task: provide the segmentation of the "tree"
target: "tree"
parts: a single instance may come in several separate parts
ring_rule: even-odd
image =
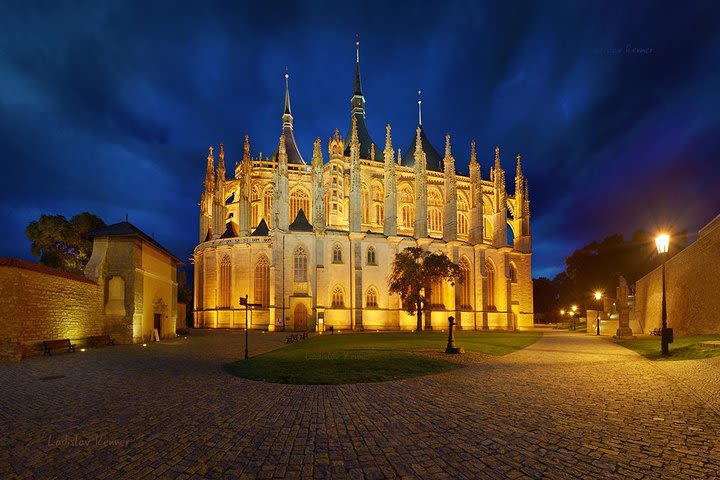
[[[422,313],[429,302],[431,294],[431,286],[433,282],[444,279],[454,285],[454,281],[462,281],[462,276],[460,267],[449,259],[444,253],[431,253],[419,247],[408,247],[396,255],[393,264],[393,268],[389,281],[389,290],[391,294],[399,294],[408,314],[417,314],[417,332],[421,332],[423,328],[422,323]]]
[[[86,233],[105,226],[104,221],[92,213],[84,212],[72,217],[69,221],[63,215],[48,215],[42,214],[39,219],[30,223],[26,228],[25,233],[31,244],[31,252],[34,257],[39,257],[40,264],[78,274],[82,274],[92,252],[92,241],[83,237]]]

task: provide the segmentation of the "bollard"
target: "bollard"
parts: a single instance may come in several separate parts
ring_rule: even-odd
[[[464,349],[462,348],[456,347],[455,342],[455,334],[454,330],[455,320],[453,316],[448,317],[449,324],[449,328],[448,343],[446,348],[445,353],[453,354],[457,354],[464,353]]]

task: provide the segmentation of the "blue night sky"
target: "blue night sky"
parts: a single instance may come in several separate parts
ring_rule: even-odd
[[[423,126],[437,150],[442,151],[445,133],[449,131],[460,171],[467,171],[470,139],[476,138],[483,177],[487,178],[496,144],[509,176],[514,175],[516,153],[521,152],[530,187],[535,276],[551,276],[563,269],[565,256],[591,240],[667,223],[678,229],[696,230],[720,212],[720,61],[720,2],[442,2],[414,3],[316,2],[294,3],[252,2],[13,2],[4,2],[0,16],[0,148],[3,153],[0,256],[31,257],[23,228],[42,213],[71,215],[88,210],[112,224],[125,217],[184,259],[190,255],[197,241],[198,207],[208,146],[225,142],[229,170],[241,157],[244,134],[250,134],[253,156],[272,154],[280,134],[285,68],[289,69],[296,139],[307,161],[317,135],[325,141],[337,127],[344,136],[349,124],[355,56],[355,33],[360,34],[362,76],[369,130],[376,143],[384,144],[384,125],[391,122],[395,147],[407,148],[417,123],[417,89],[423,90]]]

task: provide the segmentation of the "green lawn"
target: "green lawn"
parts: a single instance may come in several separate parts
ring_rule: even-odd
[[[443,372],[459,368],[458,364],[426,357],[413,352],[417,350],[444,350],[447,342],[447,333],[435,332],[425,332],[420,334],[410,333],[348,333],[318,336],[247,360],[230,363],[224,367],[227,372],[248,379],[280,383],[307,384],[341,384],[385,381]],[[457,332],[456,343],[470,352],[479,352],[491,355],[504,355],[523,348],[533,343],[541,337],[541,333],[479,332]]]
[[[616,342],[623,346],[639,353],[649,359],[666,361],[702,359],[720,355],[720,348],[701,348],[697,344],[704,341],[713,340],[720,340],[720,335],[693,335],[695,336],[675,337],[673,343],[669,345],[670,354],[666,356],[661,355],[661,342],[659,336],[648,339],[647,338],[623,341]]]

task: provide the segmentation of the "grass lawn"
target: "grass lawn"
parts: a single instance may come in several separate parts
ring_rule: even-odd
[[[425,357],[412,352],[416,350],[444,350],[447,343],[447,333],[435,332],[425,332],[420,334],[410,333],[348,333],[318,336],[244,361],[238,361],[225,365],[225,370],[234,375],[249,379],[280,383],[307,384],[341,384],[385,381],[443,372],[459,368],[459,364]],[[456,343],[467,351],[496,355],[504,355],[523,348],[537,341],[543,334],[531,332],[514,333],[506,332],[456,332]]]
[[[693,335],[695,336],[675,337],[673,343],[669,345],[670,354],[666,356],[661,355],[661,344],[660,337],[656,336],[649,339],[645,338],[636,340],[618,341],[617,343],[623,346],[639,353],[649,359],[654,360],[661,360],[665,361],[701,359],[720,356],[720,348],[701,348],[697,344],[704,341],[713,340],[720,340],[720,335]]]

